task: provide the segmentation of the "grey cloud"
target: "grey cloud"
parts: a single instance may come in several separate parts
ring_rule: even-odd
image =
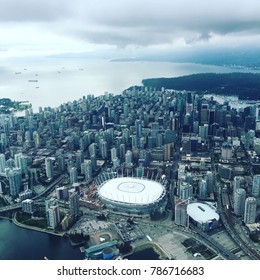
[[[122,2],[116,1],[100,1],[88,5],[77,11],[77,18],[82,24],[79,29],[75,28],[72,32],[80,38],[90,42],[104,44],[104,43],[121,46],[134,45],[146,46],[160,44],[170,43],[181,38],[188,44],[192,44],[210,41],[214,34],[223,35],[246,32],[254,34],[259,34],[260,22],[258,12],[260,9],[260,2],[253,0],[249,0],[246,2],[230,0],[231,1],[224,1],[220,0],[215,3],[203,0],[195,1],[190,1],[186,0],[180,1],[168,0],[154,1],[148,0],[139,1],[135,0]]]
[[[210,33],[199,33],[201,34],[197,34],[190,37],[185,38],[186,45],[187,44],[193,44],[203,41],[208,41],[212,38],[212,34]]]
[[[208,42],[215,34],[222,35],[246,33],[249,34],[260,34],[260,22],[259,16],[260,6],[260,1],[256,0],[238,1],[240,0],[220,0],[216,1],[200,0],[195,1],[185,0],[126,0],[122,1],[116,0],[75,0],[71,1],[61,0],[1,0],[0,9],[0,22],[8,21],[17,22],[28,21],[33,23],[44,22],[46,28],[59,35],[68,36],[88,42],[98,44],[115,45],[119,47],[125,47],[131,45],[140,47],[162,44],[170,44],[178,40],[183,40],[188,44],[195,44],[201,42]]]
[[[63,3],[65,2],[61,0],[52,0],[54,1],[46,0],[44,1],[40,0],[36,1],[34,0],[1,0],[0,5],[0,22],[19,22],[28,21],[32,22],[56,20],[60,18],[70,14],[69,6]]]

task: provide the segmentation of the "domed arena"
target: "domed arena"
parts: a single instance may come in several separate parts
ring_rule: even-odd
[[[219,218],[220,218],[217,212],[216,213],[216,208],[212,205],[206,203],[194,202],[196,203],[192,203],[188,204],[187,209],[187,213],[192,223],[199,227],[200,228],[205,231],[209,231],[214,228],[219,226]]]
[[[161,206],[164,200],[165,195],[166,191],[165,187],[160,183],[156,181],[140,178],[124,177],[110,179],[104,182],[98,187],[98,192],[100,200],[109,208],[115,211],[125,212],[135,214],[145,214],[157,209]]]

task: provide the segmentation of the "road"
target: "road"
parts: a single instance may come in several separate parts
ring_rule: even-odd
[[[53,182],[41,193],[37,195],[30,199],[36,200],[35,201],[45,195],[49,192],[53,190],[53,188],[63,180],[66,176],[64,174],[60,176]],[[22,208],[22,207],[21,203],[15,203],[15,204],[7,206],[0,208],[0,214],[3,213],[5,213],[11,211],[17,210]]]

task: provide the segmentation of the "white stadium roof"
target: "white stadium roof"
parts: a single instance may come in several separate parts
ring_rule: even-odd
[[[98,191],[102,199],[113,201],[116,203],[122,203],[136,205],[144,205],[151,204],[155,202],[161,198],[164,194],[165,190],[164,186],[159,183],[155,181],[144,179],[128,177],[124,177],[120,178],[117,178],[107,181],[102,185],[100,187]]]
[[[216,212],[216,210],[212,205],[212,207],[207,204],[203,203],[199,203],[198,202],[194,203],[188,204],[187,209],[187,214],[194,220],[202,224],[206,223],[209,221],[214,220],[214,219],[218,221],[219,220],[219,216]]]

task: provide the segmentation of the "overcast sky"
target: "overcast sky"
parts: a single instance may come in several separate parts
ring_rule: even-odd
[[[137,53],[142,53],[156,51],[162,51],[220,46],[227,46],[231,48],[244,45],[260,46],[260,0],[220,0],[216,1],[204,0],[66,0],[0,0],[0,57],[39,55],[46,55],[70,52],[85,52],[114,50],[118,49],[122,52],[133,56]]]

